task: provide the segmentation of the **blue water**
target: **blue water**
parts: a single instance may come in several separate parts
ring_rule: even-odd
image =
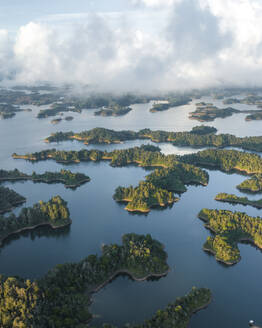
[[[91,181],[74,190],[67,189],[61,184],[46,184],[29,182],[3,183],[28,198],[25,206],[29,206],[41,199],[45,201],[57,193],[67,200],[73,222],[70,228],[58,234],[46,229],[40,229],[31,233],[24,234],[18,238],[10,239],[0,251],[0,273],[8,275],[19,275],[30,278],[40,277],[56,264],[71,261],[78,261],[90,254],[101,254],[101,245],[105,243],[121,243],[121,236],[126,233],[151,233],[153,237],[165,244],[171,271],[166,277],[156,281],[134,282],[126,277],[119,277],[93,296],[92,312],[98,316],[92,323],[99,326],[104,322],[109,322],[120,326],[127,322],[140,322],[154,314],[157,309],[163,308],[169,303],[188,292],[192,286],[211,288],[213,295],[213,302],[207,309],[195,315],[190,324],[190,328],[219,328],[246,327],[249,318],[262,322],[261,306],[262,292],[260,278],[262,274],[262,253],[250,245],[240,245],[242,261],[233,267],[226,267],[215,261],[214,257],[202,251],[202,246],[210,232],[205,229],[202,221],[197,218],[198,212],[204,207],[244,211],[251,215],[260,215],[260,211],[255,208],[216,202],[214,198],[218,192],[241,194],[235,187],[246,178],[236,174],[229,175],[216,171],[209,171],[211,181],[207,187],[188,186],[188,191],[181,196],[181,200],[169,208],[162,210],[152,210],[148,215],[136,215],[125,212],[123,204],[116,203],[112,198],[115,188],[119,186],[137,185],[149,172],[142,168],[132,166],[121,168],[113,168],[107,163],[83,163],[64,166],[51,161],[35,163],[12,159],[11,154],[16,152],[21,154],[50,148],[67,149],[79,149],[88,147],[78,142],[64,142],[57,144],[45,144],[42,140],[52,132],[72,130],[76,132],[100,126],[119,130],[126,129],[138,130],[144,128],[178,131],[189,130],[200,123],[188,119],[188,113],[196,108],[193,104],[176,108],[160,113],[149,113],[150,104],[133,105],[134,110],[125,116],[114,118],[95,117],[92,110],[85,111],[81,114],[73,113],[75,119],[70,122],[63,121],[55,126],[49,123],[52,118],[39,120],[35,117],[39,109],[31,105],[33,111],[18,113],[14,119],[0,121],[0,156],[1,168],[8,169],[16,168],[27,173],[59,170],[64,167],[76,172],[82,172],[90,176]],[[224,119],[218,119],[208,124],[217,128],[219,133],[231,133],[240,136],[261,134],[261,121],[245,122],[243,113]],[[162,151],[167,154],[172,153],[180,154],[193,152],[197,149],[175,147],[170,144],[160,144]],[[87,146],[89,147],[109,150],[140,145],[148,141],[133,141],[124,144],[114,145]],[[260,196],[249,196],[256,200]],[[13,212],[20,212],[21,206]],[[244,105],[234,105],[236,109]],[[221,102],[214,102],[221,107]],[[254,109],[255,105],[246,107]]]

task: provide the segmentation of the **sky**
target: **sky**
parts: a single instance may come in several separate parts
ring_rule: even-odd
[[[189,88],[262,86],[262,0],[256,0],[92,0],[0,0],[0,78],[4,84],[24,84],[33,85],[45,82],[60,84],[68,83],[78,85],[88,85],[103,91],[140,91],[144,92],[155,91],[184,90]]]

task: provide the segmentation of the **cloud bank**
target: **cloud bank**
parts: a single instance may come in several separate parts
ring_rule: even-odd
[[[133,91],[172,90],[194,88],[236,86],[262,86],[262,22],[260,18],[262,14],[262,0],[230,0],[226,1],[204,0],[130,0],[134,10],[128,12],[96,13],[48,16],[20,27],[15,38],[11,39],[6,30],[0,30],[0,76],[4,82],[10,81],[22,84],[33,84],[42,81],[90,85],[101,90],[112,91]]]

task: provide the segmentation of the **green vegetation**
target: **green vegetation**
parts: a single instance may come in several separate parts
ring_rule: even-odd
[[[75,188],[86,182],[90,182],[90,178],[84,174],[80,173],[74,173],[69,170],[61,169],[60,172],[46,172],[42,174],[37,174],[34,172],[30,175],[23,173],[16,169],[9,171],[4,170],[0,170],[0,182],[5,181],[29,180],[36,182],[52,183],[59,182],[65,183],[65,187],[70,188]]]
[[[262,160],[259,155],[250,153],[233,150],[221,150],[210,149],[202,151],[195,154],[185,155],[181,157],[182,161],[196,165],[207,167],[214,167],[226,172],[242,172],[250,175],[262,173]]]
[[[12,190],[8,188],[0,186],[0,213],[3,213],[11,211],[13,208],[24,203],[26,200],[24,197]]]
[[[132,110],[132,108],[130,107],[124,107],[117,105],[115,105],[111,108],[106,109],[102,109],[100,110],[95,112],[95,115],[98,116],[122,116],[126,114]]]
[[[150,112],[154,113],[155,112],[168,110],[169,108],[176,107],[188,104],[188,103],[193,100],[189,97],[185,95],[178,95],[175,97],[171,97],[167,99],[167,101],[160,102],[154,103],[152,109],[151,107]]]
[[[248,150],[262,152],[262,136],[248,137],[238,137],[228,134],[223,134],[217,135],[215,134],[217,130],[213,127],[203,126],[195,126],[190,132],[176,132],[156,131],[152,131],[149,129],[144,129],[137,132],[133,131],[116,131],[103,128],[97,128],[79,133],[69,132],[58,132],[53,134],[45,139],[46,142],[56,142],[76,139],[87,144],[98,144],[105,143],[109,144],[114,143],[120,143],[129,140],[134,140],[138,139],[142,140],[149,139],[152,141],[157,143],[162,142],[171,142],[174,146],[206,147],[210,147],[210,146],[223,148],[224,147],[236,147]]]
[[[215,197],[215,200],[219,201],[232,203],[235,204],[249,205],[258,208],[262,208],[262,199],[258,200],[253,200],[255,201],[250,200],[246,197],[239,197],[233,194],[221,193]]]
[[[2,119],[6,119],[14,117],[16,115],[16,111],[17,112],[23,111],[20,107],[9,104],[4,103],[0,103],[0,116]]]
[[[141,324],[135,325],[131,325],[130,328],[157,328],[161,327],[165,328],[187,328],[192,315],[202,309],[206,308],[212,300],[212,295],[210,289],[202,288],[198,289],[194,287],[189,293],[183,297],[178,298],[175,302],[170,304],[163,310],[158,310],[154,316],[150,319]]]
[[[261,111],[257,111],[259,112],[246,116],[245,120],[248,121],[258,120],[262,120],[262,113]]]
[[[65,152],[65,151],[48,150],[40,152],[21,156],[13,153],[13,158],[21,158],[33,161],[42,160],[53,159],[60,163],[78,163],[81,161],[93,161],[110,160],[112,166],[125,166],[131,164],[137,164],[143,167],[162,167],[154,169],[154,172],[148,175],[145,182],[141,181],[138,187],[133,188],[132,186],[128,188],[121,187],[117,188],[114,196],[115,200],[129,202],[126,209],[130,211],[137,211],[148,212],[152,206],[164,206],[179,200],[173,196],[172,192],[176,192],[181,193],[187,191],[185,184],[197,184],[208,185],[208,174],[201,169],[189,164],[178,162],[178,156],[174,155],[164,155],[160,153],[159,148],[151,145],[142,146],[129,149],[119,150],[115,150],[111,152],[104,152],[96,150],[86,150]]]
[[[70,104],[69,104],[57,102],[53,104],[52,104],[50,108],[42,110],[41,109],[37,115],[37,118],[41,119],[42,118],[46,118],[51,116],[55,116],[60,113],[63,112],[74,112],[81,113],[81,110]],[[55,121],[54,119],[52,122]]]
[[[65,119],[67,121],[71,121],[75,118],[72,116],[66,116]]]
[[[228,105],[229,104],[236,104],[241,103],[239,104],[255,105],[260,106],[262,103],[262,97],[252,94],[254,95],[249,95],[242,99],[233,98],[229,98],[224,100],[223,103]]]
[[[235,113],[239,113],[240,111],[230,107],[221,109],[215,106],[207,105],[203,105],[205,106],[200,106],[193,112],[191,112],[189,118],[197,120],[201,122],[206,122],[213,121],[217,118],[223,118],[231,116]]]
[[[262,176],[260,175],[255,175],[248,179],[244,180],[242,183],[237,186],[237,188],[241,191],[253,193],[258,193],[262,191]]]
[[[125,209],[129,211],[149,212],[151,207],[156,206],[166,206],[167,204],[171,204],[178,200],[178,198],[174,197],[172,193],[164,189],[159,188],[155,186],[151,183],[141,181],[138,187],[134,188],[132,186],[127,188],[121,187],[117,188],[114,195],[114,199],[119,202],[129,202]]]
[[[120,274],[128,274],[135,280],[141,281],[151,277],[161,277],[166,275],[169,269],[166,261],[167,255],[162,244],[155,240],[149,235],[128,234],[123,236],[122,241],[122,246],[114,244],[102,246],[102,256],[91,255],[78,263],[67,263],[62,265],[58,265],[47,273],[43,278],[33,283],[29,281],[25,281],[18,278],[7,278],[1,277],[0,282],[0,317],[3,328],[15,327],[24,328],[32,327],[43,328],[57,328],[88,327],[88,323],[92,317],[88,309],[91,302],[91,293],[96,292],[103,287],[116,276]],[[203,292],[200,295],[198,291],[193,291],[195,292],[190,299],[191,302],[185,302],[185,305],[201,305],[201,301],[205,299]],[[210,301],[210,295],[208,301]]]
[[[17,217],[13,214],[6,218],[0,216],[0,244],[2,244],[5,239],[11,235],[16,234],[22,231],[31,230],[39,226],[44,225],[48,225],[55,229],[63,227],[72,223],[69,217],[69,211],[67,207],[67,203],[59,196],[56,196],[46,203],[42,201],[32,207],[27,208],[23,208],[20,213]]]
[[[252,243],[262,249],[262,221],[260,217],[250,217],[245,213],[237,212],[233,212],[225,210],[216,210],[202,209],[199,214],[198,217],[204,221],[206,227],[215,233],[215,237],[208,237],[203,249],[215,255],[217,260],[229,265],[237,263],[240,259],[240,253],[237,244],[242,241],[247,241]]]

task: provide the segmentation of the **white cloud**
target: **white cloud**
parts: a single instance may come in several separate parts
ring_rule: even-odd
[[[130,0],[134,5],[134,10],[129,12],[65,14],[45,17],[40,20],[26,24],[20,28],[12,44],[6,30],[0,30],[0,75],[7,78],[14,77],[16,83],[34,83],[43,80],[59,83],[83,83],[109,90],[138,90],[147,91],[155,89],[170,89],[194,87],[202,87],[228,84],[233,85],[262,84],[262,0],[230,0],[226,1],[206,0]]]

